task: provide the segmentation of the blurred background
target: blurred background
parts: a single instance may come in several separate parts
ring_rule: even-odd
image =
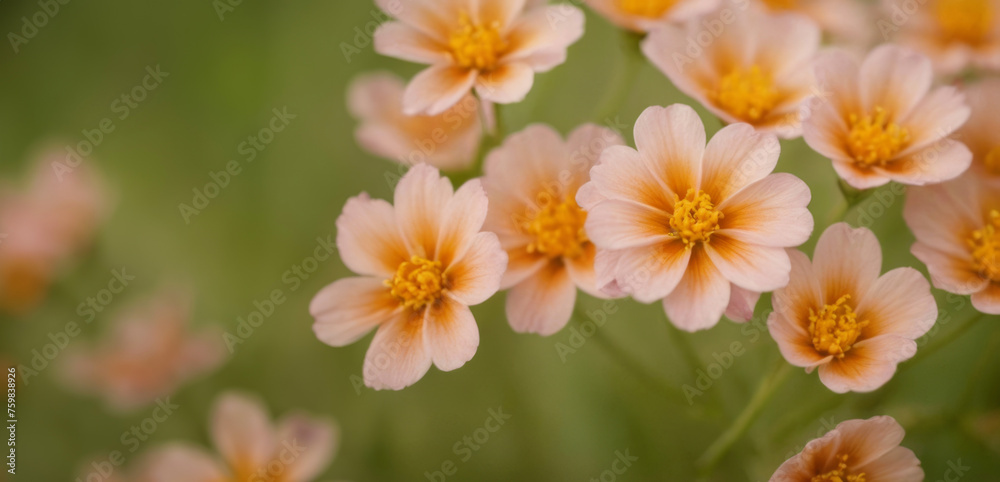
[[[592,336],[579,335],[580,319],[550,338],[514,334],[503,317],[503,294],[474,309],[482,339],[476,358],[454,373],[431,372],[415,385],[400,392],[376,392],[360,386],[361,367],[370,336],[344,349],[325,346],[312,335],[308,301],[324,285],[350,273],[334,255],[294,288],[282,278],[335,232],[335,220],[347,198],[365,191],[378,198],[391,198],[391,181],[402,169],[362,151],[353,140],[356,124],[345,107],[346,86],[357,74],[384,69],[410,78],[420,67],[376,55],[368,35],[380,14],[370,1],[242,2],[74,2],[64,3],[27,42],[0,47],[0,172],[6,184],[23,185],[41,148],[77,145],[107,117],[114,123],[83,161],[100,172],[112,194],[113,208],[88,252],[62,272],[42,304],[26,315],[5,317],[0,325],[0,362],[25,365],[70,321],[82,322],[77,305],[107,286],[112,270],[124,268],[136,278],[70,342],[86,344],[107,334],[112,319],[164,288],[178,287],[192,294],[193,323],[198,329],[216,326],[229,333],[276,288],[288,297],[217,369],[184,383],[170,398],[180,408],[133,453],[125,450],[126,466],[163,442],[184,440],[210,449],[208,423],[212,401],[225,390],[236,389],[262,397],[274,417],[295,409],[335,418],[341,429],[340,449],[320,480],[390,481],[425,480],[450,460],[458,470],[446,480],[597,480],[622,453],[637,458],[617,480],[698,480],[693,462],[742,410],[762,377],[783,362],[764,325],[771,302],[764,296],[750,325],[722,321],[710,331],[682,335],[667,322],[661,306],[622,300],[609,305],[583,296],[580,307],[604,321]],[[833,395],[815,376],[796,370],[707,481],[762,481],[807,442],[845,420],[888,414],[908,429],[904,445],[916,451],[930,480],[944,479],[950,467],[969,467],[964,480],[994,480],[1000,469],[1000,323],[980,323],[941,348],[904,364],[891,382],[873,394]],[[97,398],[68,390],[54,367],[58,359],[18,389],[18,474],[7,480],[74,481],[88,461],[123,448],[122,433],[148,416],[155,404],[117,412]],[[565,132],[592,118],[621,61],[619,32],[587,8],[586,35],[569,49],[569,62],[537,78],[528,99],[503,111],[508,133],[539,121]],[[853,225],[870,225],[883,243],[886,270],[902,265],[924,269],[908,252],[913,240],[901,218],[902,199],[889,185],[846,216]],[[812,187],[816,231],[805,252],[836,215],[842,200],[831,165],[797,140],[783,143],[778,171],[795,173]],[[644,107],[690,101],[652,67],[645,64],[615,123],[630,141],[633,122]],[[919,342],[927,347],[945,339],[974,315],[967,300],[937,292],[941,314],[937,328]],[[233,159],[243,168],[200,212],[185,219],[180,210]],[[36,1],[0,1],[1,31],[22,33],[24,18],[42,10]],[[247,162],[246,141],[270,125],[275,110],[288,113],[288,125]],[[463,439],[481,429],[493,409],[511,417],[474,450],[461,449]],[[143,83],[149,69],[162,72],[161,81],[132,107],[114,101]],[[721,124],[699,107],[711,135]],[[678,395],[686,384],[700,394]]]

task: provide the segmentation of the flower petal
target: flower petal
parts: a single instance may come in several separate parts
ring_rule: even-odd
[[[884,44],[874,49],[866,58],[859,69],[861,102],[865,112],[871,112],[877,107],[883,108],[896,120],[905,118],[929,90],[933,79],[933,72],[930,60],[926,56],[907,48],[889,44]]]
[[[432,355],[425,341],[425,321],[423,313],[407,311],[388,322],[381,324],[365,356],[363,374],[365,385],[377,390],[387,389],[400,390],[415,383],[426,374],[432,364]]]
[[[333,422],[325,418],[320,419],[297,413],[293,413],[282,418],[278,425],[278,441],[302,448],[294,459],[287,463],[285,475],[287,481],[312,481],[330,464],[337,449],[339,435],[338,430]],[[278,459],[284,464],[285,459]]]
[[[986,286],[986,288],[972,295],[971,299],[973,306],[979,311],[987,314],[1000,315],[1000,283],[993,282]]]
[[[706,147],[704,157],[703,176],[701,187],[717,205],[727,200],[745,187],[763,179],[773,171],[777,163],[780,152],[780,144],[773,134],[758,133],[751,125],[741,123],[728,125],[715,134]]]
[[[711,242],[705,245],[705,250],[718,272],[729,281],[751,291],[766,292],[778,289],[788,284],[791,265],[785,250],[781,248],[764,246],[748,243],[717,233],[711,237]]]
[[[436,258],[446,267],[462,257],[471,244],[473,238],[482,228],[487,215],[488,205],[488,199],[479,179],[472,179],[463,184],[449,200],[441,218],[440,232],[437,237]]]
[[[444,112],[459,102],[472,88],[476,81],[476,71],[464,69],[446,64],[432,66],[417,74],[406,87],[403,98],[404,113],[411,116],[419,114],[436,115]]]
[[[905,119],[900,119],[900,124],[909,130],[911,138],[917,141],[909,144],[905,150],[900,153],[901,156],[906,156],[932,144],[944,137],[950,135],[966,123],[970,116],[971,111],[965,102],[965,95],[952,86],[944,86],[936,89],[918,103]]]
[[[409,253],[435,260],[438,235],[441,231],[442,218],[453,195],[453,188],[448,178],[442,177],[437,169],[425,164],[418,164],[405,174],[396,186],[394,200],[396,218],[403,240],[407,244]]]
[[[721,230],[717,233],[749,243],[775,247],[793,247],[801,245],[808,240],[812,233],[814,226],[813,216],[807,207],[811,200],[811,192],[805,182],[791,174],[777,173],[768,176],[762,180],[747,187],[717,207],[725,214],[720,223]]]
[[[578,40],[584,33],[584,16],[582,10],[569,5],[537,7],[527,12],[517,20],[508,36],[509,49],[503,61],[517,61],[528,65],[536,72],[544,72],[564,62],[567,48]]]
[[[956,178],[967,170],[972,162],[972,153],[965,144],[951,139],[942,139],[937,142],[900,159],[895,160],[883,167],[878,167],[873,170],[903,184],[920,185],[938,183]]]
[[[697,189],[701,184],[702,160],[706,144],[706,133],[701,119],[691,107],[683,104],[676,104],[666,107],[653,106],[646,108],[636,121],[634,131],[635,143],[638,151],[648,165],[653,167],[654,175],[660,176],[672,192],[682,195],[692,188]]]
[[[368,275],[391,276],[402,262],[408,259],[407,249],[398,231],[396,214],[392,206],[387,201],[371,199],[367,194],[364,193],[348,200],[336,223],[337,227],[336,243],[342,260],[347,267],[356,273]]]
[[[482,232],[475,235],[472,239],[469,247],[462,258],[448,268],[446,274],[450,284],[448,294],[453,298],[466,305],[472,306],[483,302],[499,290],[501,281],[508,261],[507,253],[502,249],[496,234],[489,232]]]
[[[677,240],[660,243],[653,246],[621,250],[615,268],[615,279],[618,289],[643,303],[649,303],[662,299],[675,290],[687,270],[692,251],[685,248],[683,243]]]
[[[589,210],[597,203],[605,199],[613,199],[632,202],[660,209],[672,208],[674,201],[674,194],[666,185],[665,178],[654,171],[653,165],[647,163],[637,151],[627,146],[611,146],[604,150],[600,157],[600,163],[590,170],[590,182],[581,187],[577,195],[577,202],[583,208]]]
[[[911,339],[915,339],[924,335],[934,324],[938,315],[937,303],[931,293],[929,284],[922,274],[911,268],[897,268],[885,274],[876,281],[866,295],[859,301],[856,312],[859,320],[868,320],[870,324],[864,329],[865,337],[873,337],[883,334],[891,334]]]
[[[599,203],[591,208],[586,219],[585,226],[588,237],[601,248],[614,250],[646,246],[670,241],[670,216],[666,213],[644,205],[615,199],[610,199]]]
[[[856,304],[880,275],[882,263],[882,251],[878,240],[872,232],[866,228],[855,229],[844,223],[838,223],[829,227],[821,236],[817,244],[813,259],[813,267],[819,279],[824,304],[832,303],[846,294],[852,295]]]
[[[274,428],[269,419],[266,407],[259,399],[233,392],[222,394],[217,400],[212,411],[211,428],[212,439],[218,451],[231,466],[241,466],[260,467],[266,464],[274,454],[277,442]]]
[[[882,386],[892,378],[899,362],[911,358],[916,352],[916,344],[913,340],[891,335],[884,335],[864,340],[852,346],[843,359],[833,358],[830,363],[819,366],[819,378],[831,390],[837,393],[844,393],[848,391],[861,392],[870,392]]]
[[[664,308],[671,322],[680,329],[692,332],[712,327],[719,321],[729,304],[730,294],[730,283],[714,265],[705,250],[697,249],[687,250],[691,255],[684,276],[676,287],[663,301]]]
[[[746,290],[734,284],[730,287],[731,291],[730,302],[725,313],[726,317],[735,322],[746,322],[753,318],[754,311],[762,293]]]
[[[534,78],[534,72],[526,62],[515,62],[505,63],[488,72],[480,72],[475,82],[476,91],[480,98],[500,104],[506,104],[519,102],[523,100],[532,87]]]
[[[441,302],[430,307],[426,312],[425,319],[427,347],[431,354],[434,363],[441,371],[450,371],[460,367],[473,358],[477,350],[480,341],[478,328],[472,313],[466,305],[446,297]]]
[[[175,443],[171,443],[145,455],[142,461],[141,474],[152,482],[173,482],[177,481],[196,482],[215,482],[226,479],[227,475],[224,468],[213,458],[200,448]]]
[[[451,57],[448,53],[446,46],[441,44],[434,38],[409,25],[402,22],[387,22],[378,27],[373,36],[374,46],[375,51],[379,54],[408,61],[429,64],[435,64],[449,61]]]
[[[521,333],[535,333],[545,337],[560,331],[569,321],[575,304],[576,288],[566,269],[558,262],[552,261],[533,275],[512,288],[507,294],[506,311],[509,322],[514,331]]]
[[[383,322],[390,319],[400,307],[399,302],[392,297],[389,290],[383,283],[383,279],[368,277],[352,277],[338,280],[321,289],[310,303],[309,312],[315,319],[313,330],[319,340],[331,346],[343,346],[353,343]]]

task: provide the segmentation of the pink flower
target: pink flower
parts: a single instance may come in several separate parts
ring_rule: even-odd
[[[956,74],[966,68],[973,67],[991,70],[1000,70],[1000,0],[933,0],[922,2],[916,6],[907,3],[903,0],[884,0],[884,18],[877,24],[884,38],[898,32],[897,40],[901,43],[914,47],[930,57],[937,71],[945,75]]]
[[[895,269],[881,276],[882,254],[878,238],[867,228],[853,229],[845,223],[837,223],[827,229],[819,239],[812,261],[800,251],[789,250],[792,263],[789,285],[773,294],[773,311],[768,320],[768,327],[784,358],[793,365],[806,368],[807,373],[818,367],[820,380],[836,393],[873,391],[887,382],[895,373],[897,364],[915,355],[917,346],[914,340],[925,334],[935,322],[938,312],[928,281],[917,271],[909,267]]]
[[[883,185],[891,181],[914,185],[942,182],[956,177],[969,168],[972,155],[964,144],[948,137],[966,122],[970,112],[961,93],[953,87],[941,87],[931,90],[932,74],[930,62],[925,56],[908,49],[891,45],[883,45],[873,50],[860,66],[845,52],[833,52],[821,57],[817,64],[816,75],[820,94],[811,101],[808,108],[811,115],[804,120],[804,138],[811,148],[832,160],[835,171],[848,183],[859,190]]]
[[[1000,110],[1000,79],[990,77],[963,89],[966,96],[967,102],[971,109],[971,114],[968,120],[956,135],[972,152],[973,160],[971,171],[979,178],[1000,186],[1000,133],[1000,118],[997,114]]]
[[[820,30],[807,17],[784,13],[768,13],[762,9],[752,8],[741,11],[728,4],[723,8],[708,16],[719,25],[715,27],[701,19],[694,19],[680,26],[667,26],[652,32],[642,44],[643,52],[680,90],[696,100],[727,123],[745,122],[762,131],[774,133],[783,138],[793,138],[801,136],[800,104],[815,92],[811,66],[820,43]],[[697,54],[693,54],[691,45],[699,46]]]
[[[431,66],[412,79],[403,96],[403,110],[408,115],[420,114],[438,115],[458,103],[473,88],[481,99],[502,104],[518,102],[530,91],[535,72],[545,72],[564,62],[567,48],[582,36],[584,17],[580,10],[569,5],[553,6],[526,4],[526,0],[376,0],[377,5],[397,20],[382,25],[374,34],[375,50],[381,54]]]
[[[865,481],[920,482],[924,480],[924,474],[919,461],[911,450],[900,446],[906,431],[890,416],[879,416],[866,420],[850,420],[843,422],[822,437],[809,442],[802,451],[781,465],[771,478],[769,482],[813,482],[822,481],[861,482]]]
[[[152,482],[241,482],[253,480],[291,482],[308,482],[316,479],[331,462],[337,448],[339,432],[336,426],[330,419],[314,418],[302,413],[288,414],[275,424],[269,420],[266,407],[256,398],[230,391],[218,397],[212,412],[210,431],[212,441],[222,460],[217,459],[200,448],[185,444],[175,443],[155,450],[145,456],[140,466],[141,480]]]
[[[755,131],[749,124],[732,124],[719,131],[706,146],[705,128],[693,108],[677,104],[667,107],[648,107],[637,120],[634,133],[637,150],[620,145],[607,148],[591,172],[591,181],[580,188],[576,201],[588,212],[585,231],[599,249],[596,259],[597,285],[609,293],[626,294],[645,304],[661,299],[669,318],[681,329],[692,331],[713,327],[728,308],[732,318],[745,319],[752,312],[757,293],[774,290],[787,285],[790,267],[789,257],[784,248],[796,246],[808,240],[814,223],[807,207],[811,197],[807,185],[791,174],[772,174],[781,150],[776,136]]]
[[[481,231],[487,212],[487,197],[478,179],[469,181],[455,193],[448,178],[442,178],[437,169],[421,163],[413,168],[396,185],[394,206],[363,194],[349,200],[337,222],[337,245],[343,262],[359,276],[338,280],[322,289],[311,302],[310,312],[316,320],[313,329],[320,341],[333,346],[343,346],[354,342],[376,327],[377,332],[365,358],[363,374],[366,385],[378,389],[401,389],[418,381],[433,364],[443,371],[458,369],[474,356],[479,342],[478,327],[468,306],[482,303],[499,289],[507,258],[495,234]]]
[[[927,266],[935,287],[953,293],[971,296],[973,306],[983,313],[1000,314],[1000,191],[994,182],[981,180],[970,173],[955,181],[911,190],[908,194],[903,216],[917,240],[910,251]]]
[[[604,148],[622,144],[621,138],[611,130],[593,125],[585,125],[573,131],[565,142],[551,127],[533,124],[521,132],[512,135],[487,157],[483,184],[491,200],[485,229],[496,233],[510,260],[500,288],[509,289],[506,308],[508,320],[515,331],[550,335],[562,329],[570,319],[575,304],[577,287],[597,297],[608,297],[597,289],[594,268],[595,248],[583,226],[588,215],[576,203],[577,188],[589,180],[589,173]]]
[[[55,170],[55,164],[65,158],[63,151],[49,151],[36,160],[28,187],[23,190],[7,189],[0,194],[0,291],[0,309],[15,314],[22,314],[34,308],[46,295],[49,285],[58,275],[58,271],[89,245],[98,226],[106,215],[107,199],[102,183],[88,165],[80,165],[68,172]]]
[[[620,27],[637,32],[648,32],[670,22],[679,22],[694,19],[713,10],[720,4],[720,0],[585,0],[589,6]]]
[[[189,298],[173,292],[163,292],[144,303],[133,307],[115,319],[112,332],[97,346],[79,346],[70,348],[61,363],[66,382],[79,391],[103,397],[109,405],[119,410],[130,410],[171,394],[186,381],[214,370],[222,362],[224,349],[219,332],[215,328],[195,333],[188,326],[191,317]]]
[[[349,88],[348,103],[352,115],[360,120],[361,124],[355,133],[358,142],[361,146],[375,154],[408,165],[413,165],[423,162],[445,170],[460,170],[469,167],[475,158],[482,135],[478,101],[471,95],[467,95],[451,108],[436,116],[408,116],[403,113],[402,103],[404,88],[404,82],[392,74],[378,73],[363,76],[355,80]]]

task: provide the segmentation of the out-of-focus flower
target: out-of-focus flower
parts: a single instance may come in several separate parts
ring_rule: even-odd
[[[971,170],[979,179],[994,183],[1000,183],[1000,114],[1000,79],[990,78],[964,88],[967,103],[971,109],[971,114],[968,120],[956,134],[956,138],[960,139],[971,150],[973,157],[973,162]]]
[[[905,435],[905,430],[891,416],[880,416],[865,420],[850,420],[843,422],[822,437],[809,442],[801,452],[782,464],[771,478],[769,482],[815,482],[819,481],[862,482],[868,481],[919,482],[924,481],[924,472],[918,459],[912,451],[900,445]]]
[[[565,142],[553,128],[542,125],[533,125],[507,139],[501,147],[491,152],[486,160],[483,184],[491,201],[484,229],[497,234],[510,260],[500,288],[508,289],[506,310],[508,320],[515,331],[550,335],[562,329],[570,319],[575,304],[577,287],[594,296],[608,297],[597,289],[594,268],[595,247],[589,240],[584,225],[587,215],[576,203],[577,188],[589,180],[589,171],[607,146],[623,144],[620,136],[609,129],[591,125],[582,126],[571,133]]]
[[[443,371],[458,369],[473,357],[479,345],[478,326],[468,306],[482,303],[497,291],[507,263],[507,256],[494,232],[480,232],[488,211],[488,200],[479,180],[471,180],[454,192],[451,182],[431,166],[422,163],[412,168],[400,181],[395,190],[394,206],[383,200],[375,200],[364,194],[349,200],[337,222],[337,245],[343,262],[359,276],[338,280],[322,289],[311,302],[310,312],[315,319],[314,332],[321,341],[333,346],[343,346],[354,342],[376,327],[377,332],[365,358],[363,372],[365,384],[376,389],[401,389],[418,381],[433,364]]]
[[[874,38],[872,26],[876,22],[872,19],[874,12],[866,3],[855,0],[759,0],[759,2],[773,12],[795,12],[806,16],[818,24],[821,30],[825,33],[832,44],[852,50],[862,51],[868,47]]]
[[[469,94],[442,114],[431,116],[418,115],[409,117],[403,113],[402,105],[404,82],[393,74],[377,73],[361,76],[349,86],[348,103],[351,113],[362,122],[355,133],[356,139],[361,146],[375,154],[408,165],[413,165],[424,162],[444,170],[459,170],[469,167],[475,158],[482,135],[479,104],[475,97]]]
[[[668,23],[685,21],[696,18],[713,10],[719,5],[721,0],[584,0],[592,8],[620,27],[637,32],[648,32]]]
[[[917,351],[916,339],[925,334],[935,322],[938,312],[928,281],[917,271],[907,267],[894,269],[881,276],[882,253],[878,238],[867,228],[854,229],[845,223],[837,223],[827,229],[819,239],[812,261],[801,251],[788,250],[792,261],[791,279],[787,287],[776,291],[773,296],[773,311],[768,320],[768,327],[786,361],[810,372],[818,367],[820,380],[836,393],[873,391],[886,383],[895,373],[897,364],[912,357]]]
[[[61,151],[49,151],[37,159],[28,187],[23,190],[8,189],[0,195],[0,310],[21,315],[35,307],[43,299],[59,269],[89,244],[99,224],[106,214],[107,203],[105,191],[100,181],[88,165],[80,165],[69,171],[56,171],[53,167],[54,162],[63,160],[65,156]]]
[[[790,264],[785,248],[799,245],[809,239],[814,223],[807,206],[812,195],[805,183],[791,174],[772,174],[781,149],[776,136],[755,131],[749,124],[734,124],[721,129],[706,146],[706,134],[700,118],[690,107],[678,104],[668,107],[649,107],[638,117],[634,132],[637,149],[615,145],[603,151],[599,164],[591,170],[591,181],[580,188],[576,200],[588,213],[586,228],[589,237],[599,249],[596,259],[597,285],[608,293],[626,293],[646,304],[661,299],[671,321],[681,329],[692,331],[713,327],[734,300],[736,306],[755,303],[757,293],[771,291],[788,284]],[[747,305],[728,313],[738,320],[747,318]]]
[[[425,0],[375,0],[379,7],[397,20],[383,24],[374,34],[375,50],[381,54],[430,66],[412,79],[403,94],[403,111],[409,115],[420,114],[437,115],[452,107],[474,89],[481,99],[502,104],[518,102],[524,98],[531,88],[535,72],[547,71],[564,62],[567,48],[583,35],[584,15],[579,9],[568,5],[553,6],[533,5],[526,9],[526,0],[449,0],[432,2]]]
[[[769,13],[760,8],[750,8],[730,14],[728,22],[717,35],[698,18],[679,26],[667,26],[652,32],[642,44],[643,52],[681,91],[695,99],[727,123],[745,122],[762,131],[771,132],[783,138],[793,138],[802,135],[800,109],[802,102],[814,93],[814,80],[811,68],[820,42],[820,32],[815,23],[800,15],[785,13]],[[692,41],[702,47],[696,56],[691,51]],[[712,39],[707,45],[698,44],[704,38]]]
[[[916,237],[916,242],[911,249],[912,253],[927,266],[935,287],[957,294],[970,295],[974,307],[983,313],[1000,314],[1000,191],[995,184],[977,179],[972,172],[956,180],[943,184],[912,189],[908,194],[903,214],[907,224]]]
[[[955,74],[969,67],[996,70],[1000,69],[1000,0],[932,0],[915,5],[909,4],[904,0],[884,0],[884,18],[877,25],[886,40],[895,33],[898,42],[914,47],[930,57],[937,72],[946,75]]]
[[[132,307],[115,319],[111,334],[95,346],[70,348],[63,358],[63,373],[68,384],[83,392],[101,396],[113,407],[120,410],[129,410],[151,402],[160,397],[169,395],[186,381],[215,369],[222,362],[224,349],[218,331],[212,328],[195,334],[188,325],[191,319],[189,298],[174,292],[163,292],[137,306]]]
[[[337,449],[339,434],[336,425],[326,418],[316,418],[300,413],[287,414],[275,424],[270,421],[266,407],[256,398],[230,391],[220,396],[214,406],[210,422],[211,439],[221,459],[215,457],[198,447],[177,443],[158,448],[146,455],[141,464],[142,481],[157,482],[238,482],[255,481],[278,482],[308,482],[314,480],[331,462]]]
[[[834,51],[820,57],[816,69],[819,94],[807,105],[810,114],[804,121],[804,137],[809,146],[831,160],[838,175],[854,188],[865,189],[880,186],[892,181],[913,185],[921,185],[953,179],[969,168],[972,156],[964,144],[948,137],[965,123],[970,113],[963,94],[951,85],[930,90],[933,76],[930,61],[923,55],[909,49],[892,45],[882,45],[871,52],[860,65],[846,52]]]

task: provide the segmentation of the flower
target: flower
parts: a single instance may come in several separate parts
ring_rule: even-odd
[[[508,260],[496,235],[489,232],[480,232],[487,214],[488,200],[479,180],[468,181],[455,193],[449,180],[441,177],[437,169],[421,163],[413,168],[396,185],[394,206],[363,194],[349,200],[337,222],[337,246],[344,264],[360,276],[338,280],[322,289],[311,301],[310,312],[316,320],[313,329],[319,340],[332,346],[343,346],[354,342],[378,326],[377,332],[365,358],[363,372],[365,384],[371,388],[399,390],[418,381],[433,364],[443,371],[458,369],[474,356],[479,342],[478,327],[468,306],[482,303],[498,290]]]
[[[490,208],[484,229],[497,233],[510,261],[501,284],[502,289],[510,288],[506,303],[507,319],[516,331],[550,335],[562,329],[570,319],[575,303],[577,287],[594,296],[608,297],[597,289],[594,268],[595,247],[588,237],[584,225],[587,215],[576,203],[577,188],[589,180],[589,171],[605,147],[622,144],[621,137],[609,129],[591,125],[582,126],[570,134],[565,142],[556,131],[545,125],[533,125],[520,132],[509,136],[502,146],[492,151],[486,159],[483,185],[490,197]]]
[[[115,319],[112,332],[97,346],[78,346],[71,349],[63,358],[62,370],[66,383],[79,391],[103,397],[109,405],[119,410],[129,410],[139,407],[171,393],[188,380],[214,370],[223,361],[223,349],[218,330],[210,329],[195,333],[187,326],[191,318],[189,298],[176,292],[164,291],[124,312]]]
[[[900,446],[906,431],[890,416],[878,416],[865,420],[850,420],[843,422],[822,437],[809,442],[802,451],[782,464],[771,478],[769,482],[863,482],[867,481],[920,482],[924,480],[924,473],[919,461],[911,450]]]
[[[971,109],[971,114],[968,120],[955,135],[972,151],[973,161],[971,170],[979,178],[995,183],[1000,183],[1000,133],[1000,117],[996,116],[1000,108],[1000,79],[990,78],[971,85],[963,89],[966,96],[967,102]]]
[[[996,70],[1000,69],[1000,0],[931,0],[916,7],[907,4],[905,0],[884,0],[887,19],[878,23],[885,38],[898,31],[897,41],[917,49],[930,57],[936,70],[943,75],[956,74],[969,67]]]
[[[734,307],[756,302],[756,294],[780,288],[788,282],[790,263],[784,248],[799,245],[809,238],[814,222],[806,207],[812,197],[806,184],[791,174],[772,174],[781,149],[776,136],[755,131],[749,124],[733,124],[720,130],[707,145],[704,126],[692,108],[677,103],[669,107],[649,107],[640,116],[633,131],[637,149],[612,145],[602,153],[599,164],[591,170],[591,180],[578,191],[577,201],[588,213],[585,227],[590,239],[599,248],[595,262],[598,286],[607,292],[626,294],[645,304],[661,299],[669,318],[681,329],[692,331],[713,327],[733,301]],[[732,317],[745,319],[748,308],[744,305]]]
[[[720,0],[585,0],[588,5],[615,24],[623,28],[638,32],[648,32],[670,22],[678,22],[697,18],[713,10],[720,4]]]
[[[28,186],[24,190],[7,189],[0,193],[0,276],[0,309],[10,313],[23,314],[34,308],[45,296],[51,283],[58,275],[58,271],[89,245],[99,224],[105,216],[107,203],[105,191],[100,180],[88,165],[79,165],[69,172],[60,171],[53,167],[66,158],[62,151],[47,151],[36,159]]]
[[[436,116],[408,116],[403,113],[402,105],[404,82],[393,74],[377,73],[358,77],[348,88],[348,103],[351,114],[362,122],[354,134],[359,144],[372,153],[408,165],[413,165],[423,162],[442,169],[459,170],[469,167],[475,158],[482,135],[478,101],[471,95],[467,95],[451,108]]]
[[[836,393],[873,391],[886,383],[894,374],[898,363],[913,357],[917,347],[915,340],[926,333],[936,321],[938,310],[927,281],[918,271],[907,267],[894,269],[881,276],[882,254],[878,238],[867,228],[854,229],[845,223],[837,223],[828,228],[819,239],[812,261],[800,251],[789,250],[792,263],[790,283],[773,294],[773,311],[768,320],[768,327],[784,358],[793,365],[806,368],[807,373],[818,367],[820,380]]]
[[[908,195],[904,209],[904,219],[917,239],[910,251],[927,266],[935,287],[953,293],[971,296],[972,305],[983,313],[1000,314],[1000,191],[996,185],[980,180],[971,172],[957,180],[942,184],[913,189]]]
[[[288,414],[274,425],[269,419],[266,407],[256,398],[236,392],[227,392],[218,398],[212,410],[210,433],[212,441],[222,460],[217,459],[200,448],[180,443],[175,443],[155,449],[144,457],[140,465],[141,480],[153,482],[240,482],[254,480],[273,482],[306,482],[314,480],[331,462],[338,444],[338,429],[332,421],[325,418],[314,418],[302,413]]]
[[[853,0],[758,0],[761,4],[770,10],[776,12],[794,12],[805,16],[813,20],[828,37],[833,44],[854,50],[865,50],[873,39],[874,33],[870,26],[875,22],[871,18],[873,13],[871,8],[864,3]]]
[[[814,82],[810,67],[820,43],[820,32],[817,26],[806,17],[788,13],[768,13],[758,7],[737,11],[728,6],[719,11],[729,10],[729,14],[712,15],[719,26],[714,28],[697,18],[679,26],[667,26],[652,32],[642,44],[643,52],[680,90],[696,100],[727,123],[742,122],[784,138],[793,138],[801,136],[800,104],[814,92]],[[700,46],[696,56],[691,51],[692,42]],[[704,38],[712,39],[705,45]]]
[[[953,87],[941,87],[931,90],[932,74],[930,63],[925,56],[906,48],[890,45],[882,45],[873,50],[859,66],[847,53],[835,51],[821,57],[816,66],[816,76],[821,96],[814,97],[808,106],[810,114],[804,121],[804,138],[811,148],[831,159],[838,175],[854,188],[865,189],[883,185],[891,181],[913,185],[941,182],[958,176],[968,168],[971,162],[971,154],[964,144],[948,137],[966,122],[970,112],[961,93]]]
[[[533,2],[526,7],[526,0],[451,0],[434,2],[429,0],[376,0],[377,5],[398,20],[382,24],[374,34],[375,50],[381,54],[430,66],[411,80],[403,95],[403,110],[408,115],[420,114],[437,115],[456,105],[473,87],[481,99],[502,104],[518,102],[524,98],[532,86],[534,73],[547,71],[564,62],[567,48],[583,35],[584,16],[580,10],[569,5],[547,6]]]

